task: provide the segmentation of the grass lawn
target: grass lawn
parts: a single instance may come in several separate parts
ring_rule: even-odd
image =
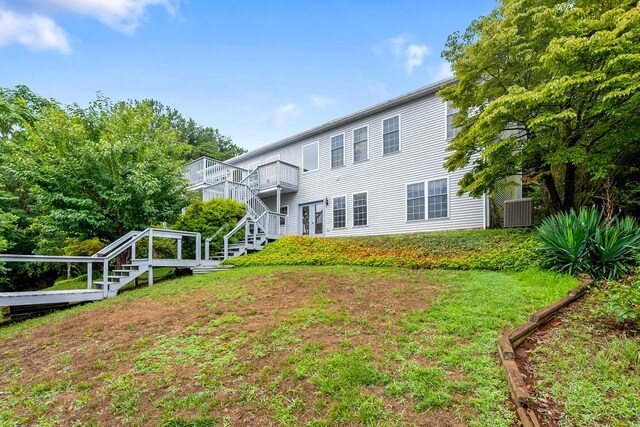
[[[596,293],[587,297],[563,312],[560,324],[546,332],[533,352],[531,359],[537,393],[547,405],[549,409],[541,411],[542,419],[549,425],[593,426],[597,425],[640,426],[640,327],[629,324],[624,328],[602,315],[603,295]]]
[[[572,278],[536,271],[513,273],[400,269],[344,266],[314,267],[252,267],[168,281],[151,288],[140,288],[110,299],[0,328],[0,425],[156,425],[181,426],[234,425],[335,426],[348,425],[513,426],[514,420],[507,385],[496,354],[496,339],[503,330],[525,321],[526,314],[563,296],[577,282]]]

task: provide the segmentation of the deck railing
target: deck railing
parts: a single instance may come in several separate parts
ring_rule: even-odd
[[[299,167],[288,163],[277,160],[260,166],[249,174],[242,182],[249,186],[254,191],[259,192],[275,188],[279,186],[297,191],[299,187]]]
[[[227,180],[234,181],[241,181],[246,178],[249,172],[245,169],[222,162],[207,157],[203,157],[186,164],[185,177],[189,182],[191,187],[196,187],[204,185],[210,185]]]

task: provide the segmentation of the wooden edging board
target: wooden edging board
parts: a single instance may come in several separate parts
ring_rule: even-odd
[[[582,296],[587,289],[593,284],[593,280],[587,275],[579,275],[580,285],[570,290],[567,296],[531,314],[527,322],[520,326],[504,333],[498,341],[498,350],[503,368],[506,374],[510,389],[510,394],[515,405],[517,414],[524,427],[540,427],[540,423],[532,408],[533,401],[524,381],[524,376],[520,371],[516,363],[514,350],[541,326],[548,322],[553,315],[559,310]]]

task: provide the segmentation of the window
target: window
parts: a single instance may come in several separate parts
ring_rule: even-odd
[[[420,220],[425,220],[425,185],[422,181],[421,183],[407,184],[407,221]]]
[[[363,193],[353,194],[353,226],[365,226],[368,224],[367,211],[367,193],[365,192]]]
[[[346,228],[346,196],[333,197],[333,229],[342,228]]]
[[[446,128],[447,135],[447,139],[451,139],[455,137],[459,132],[461,128],[453,128],[453,116],[460,110],[457,108],[453,108],[448,101],[446,104],[446,122],[447,130]]]
[[[319,151],[318,153],[319,146],[318,142],[317,142],[302,146],[303,162],[302,160],[303,168],[303,173],[313,171],[319,169]]]
[[[431,219],[448,217],[448,179],[444,178],[430,181],[428,181],[428,218]]]
[[[287,216],[288,216],[288,205],[286,205],[280,207],[280,214]],[[281,226],[285,226],[286,221],[284,217],[280,217],[279,221],[280,225]]]
[[[354,144],[353,148],[354,150],[354,155],[353,159],[354,163],[368,159],[368,128],[369,127],[365,126],[354,130]]]
[[[383,120],[383,154],[388,154],[400,151],[400,146],[399,123],[400,120],[399,115],[391,118]]]
[[[344,165],[344,134],[340,134],[333,137],[331,137],[331,168]]]

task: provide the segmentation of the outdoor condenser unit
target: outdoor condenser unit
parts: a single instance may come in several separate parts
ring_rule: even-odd
[[[533,206],[531,198],[521,198],[523,199],[507,200],[504,203],[504,228],[523,227],[527,227],[533,225]]]

